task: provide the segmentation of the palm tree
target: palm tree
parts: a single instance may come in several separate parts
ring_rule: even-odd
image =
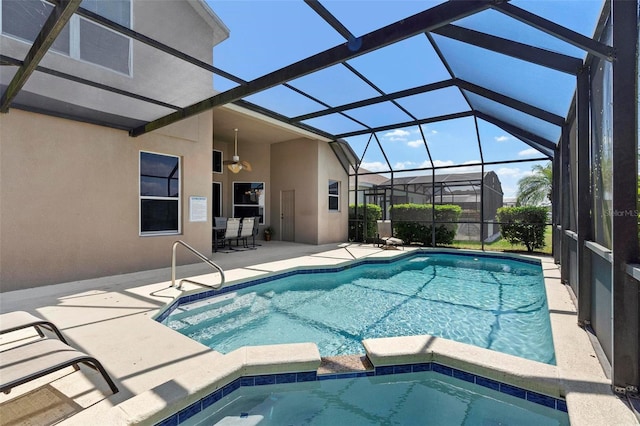
[[[521,179],[518,182],[517,205],[539,205],[544,201],[545,197],[551,202],[552,180],[552,165],[549,161],[545,166],[537,165],[533,166],[532,170],[532,174]]]

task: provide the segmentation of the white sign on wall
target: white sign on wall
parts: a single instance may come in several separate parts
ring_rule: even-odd
[[[190,222],[206,222],[208,217],[207,212],[207,197],[195,196],[190,196]]]

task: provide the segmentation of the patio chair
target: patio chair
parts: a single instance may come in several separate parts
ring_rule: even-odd
[[[10,348],[0,352],[0,392],[7,394],[15,387],[71,366],[79,370],[78,363],[84,363],[99,371],[114,394],[118,392],[118,388],[99,361],[92,357],[77,350],[57,339],[42,338],[19,346]]]
[[[379,247],[383,246],[388,247],[401,246],[404,250],[404,241],[398,238],[392,236],[392,226],[390,220],[377,220],[378,246]]]
[[[254,234],[254,225],[255,221],[254,217],[242,217],[241,227],[238,239],[243,241],[243,248],[248,249],[255,249],[255,247],[249,247],[248,242],[248,238]]]
[[[252,247],[255,248],[261,245],[256,243],[256,238],[259,233],[259,228],[260,216],[256,216],[255,218],[254,216],[254,221],[252,237]]]
[[[67,344],[66,340],[63,336],[58,328],[51,322],[50,322],[24,311],[15,311],[2,314],[0,314],[0,334],[3,334],[15,331],[32,327],[35,329],[40,337],[46,337],[42,330],[43,328],[54,333],[60,341]]]
[[[228,218],[226,224],[226,228],[224,237],[223,242],[223,247],[228,241],[229,245],[229,248],[232,249],[231,244],[232,241],[238,241],[240,229],[240,220],[236,218]]]

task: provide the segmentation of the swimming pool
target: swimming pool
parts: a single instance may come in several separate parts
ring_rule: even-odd
[[[393,261],[360,261],[353,266],[337,268],[330,272],[311,270],[288,274],[269,280],[261,279],[258,286],[251,282],[225,289],[225,294],[180,304],[160,319],[166,325],[222,353],[226,353],[243,346],[315,341],[322,356],[363,353],[361,341],[367,338],[429,334],[554,365],[555,358],[542,271],[539,263],[508,257],[426,252],[420,251]]]
[[[502,425],[569,426],[569,421],[564,401],[529,392],[519,388],[503,384],[496,388],[474,382],[483,379],[475,376],[475,380],[464,380],[431,370],[431,368],[452,370],[437,364],[422,364],[411,366],[404,366],[408,373],[375,376],[375,372],[342,375],[288,384],[268,384],[263,376],[242,378],[239,385],[228,387],[229,391],[220,390],[202,400],[200,404],[165,421],[188,426],[223,424],[254,425],[299,425],[303,424],[324,425],[374,425],[389,424],[416,425],[420,424],[447,425]],[[426,371],[414,372],[412,367],[426,368]]]

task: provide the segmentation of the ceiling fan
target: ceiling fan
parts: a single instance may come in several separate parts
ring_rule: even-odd
[[[240,161],[238,154],[238,145],[237,138],[238,128],[234,129],[235,134],[234,145],[234,154],[232,160],[228,160],[224,161],[228,168],[231,172],[236,173],[240,172],[241,170],[252,171],[252,168],[249,162],[245,161]]]

